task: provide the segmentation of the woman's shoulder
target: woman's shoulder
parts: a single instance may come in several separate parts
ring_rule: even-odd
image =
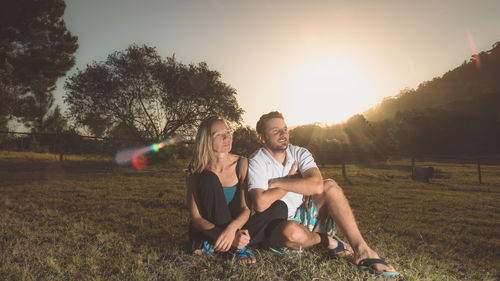
[[[186,175],[186,176],[190,176],[194,174],[195,173],[194,169],[193,164],[194,163],[190,162],[187,167],[183,170]]]
[[[246,157],[235,154],[230,154],[231,160],[237,163],[241,161],[241,164],[245,164],[248,165],[248,158],[246,158]]]
[[[247,158],[243,156],[235,155],[233,154],[237,162],[236,162],[237,167],[239,166],[237,173],[239,178],[242,179],[243,179],[246,177],[246,173],[248,168],[248,158]]]

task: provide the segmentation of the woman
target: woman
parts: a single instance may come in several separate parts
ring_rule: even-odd
[[[232,250],[236,253],[239,262],[245,264],[254,264],[256,260],[254,255],[246,249],[246,245],[255,245],[263,241],[277,223],[287,217],[287,207],[283,202],[275,204],[262,213],[256,213],[249,221],[250,213],[246,183],[246,177],[248,165],[248,159],[230,153],[232,146],[232,138],[229,128],[221,117],[211,117],[200,124],[196,138],[193,158],[188,169],[187,182],[188,189],[187,196],[188,207],[191,219],[189,234],[195,254],[211,254],[215,251],[224,252]]]

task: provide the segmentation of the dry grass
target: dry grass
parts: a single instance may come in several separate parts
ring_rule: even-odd
[[[187,226],[188,220],[184,196],[184,162],[151,166],[141,171],[116,166],[108,159],[69,157],[67,161],[59,162],[52,155],[0,153],[0,279],[11,280],[189,280],[193,279],[264,280],[375,280],[374,276],[352,270],[344,260],[329,259],[321,249],[314,249],[295,256],[280,256],[265,250],[255,250],[259,260],[258,266],[247,267],[238,265],[232,256],[196,257],[187,252]],[[402,274],[401,280],[497,280],[499,270],[500,222],[500,166],[483,166],[483,185],[478,185],[473,165],[437,163],[425,163],[437,167],[449,176],[431,180],[430,184],[412,182],[409,178],[409,173],[399,166],[358,167],[350,165],[347,171],[352,185],[342,179],[340,166],[327,166],[322,168],[323,176],[338,179],[351,203],[366,239],[380,254],[388,259]]]

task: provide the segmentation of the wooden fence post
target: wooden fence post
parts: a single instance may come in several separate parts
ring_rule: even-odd
[[[56,137],[55,146],[56,146],[55,153],[58,154],[59,154],[59,161],[63,161],[63,155],[61,141],[61,136],[59,132],[56,132],[55,139]]]
[[[411,159],[411,175],[412,179],[414,178],[414,174],[412,173],[414,173],[415,163],[415,159],[413,156]]]
[[[479,184],[482,184],[481,174],[480,159],[477,159],[477,163],[478,175]]]

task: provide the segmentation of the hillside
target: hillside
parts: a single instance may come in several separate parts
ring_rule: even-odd
[[[467,111],[467,105],[471,102],[475,103],[474,110],[478,113],[484,113],[482,109],[491,108],[491,103],[497,101],[500,94],[500,42],[496,42],[493,46],[491,50],[478,54],[479,64],[477,64],[474,55],[469,61],[446,73],[441,77],[437,77],[431,80],[422,83],[415,89],[406,89],[400,92],[397,96],[385,98],[380,104],[375,107],[370,109],[363,113],[366,119],[370,121],[379,121],[393,118],[398,111],[416,110],[430,108],[438,108],[442,110],[461,111]],[[474,100],[480,100],[481,104],[478,105]]]
[[[380,158],[387,159],[400,156],[418,156],[487,157],[500,154],[500,91],[500,42],[496,42],[491,50],[478,54],[479,62],[474,57],[469,61],[437,78],[422,83],[415,89],[406,89],[396,96],[387,98],[379,105],[363,113],[353,116],[345,122],[323,128],[312,124],[296,127],[290,133],[290,138],[293,143],[306,147],[312,151],[321,163],[335,163],[339,161],[363,161],[369,158]]]

